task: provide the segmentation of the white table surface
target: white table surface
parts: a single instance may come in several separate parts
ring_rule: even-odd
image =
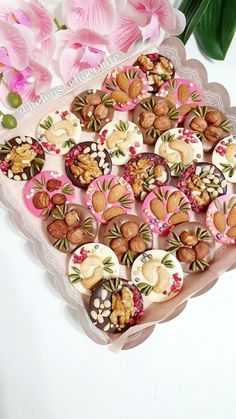
[[[149,339],[137,348],[117,354],[109,352],[107,348],[96,345],[82,334],[73,316],[73,312],[58,297],[47,274],[34,257],[28,244],[13,225],[4,208],[0,207],[0,240],[1,245],[0,262],[1,269],[0,282],[0,419],[92,419],[121,419],[236,419],[236,413],[236,338],[235,327],[236,307],[235,303],[236,287],[235,270],[224,274],[213,289],[206,294],[190,301],[186,309],[175,319],[167,323],[159,325]],[[200,58],[208,70],[210,81],[217,81],[224,84],[230,91],[232,102],[236,106],[236,62],[235,57],[236,37],[224,62],[209,62],[200,55],[193,39],[187,45],[188,58]]]

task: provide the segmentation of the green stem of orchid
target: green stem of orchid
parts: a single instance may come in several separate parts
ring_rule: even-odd
[[[3,73],[1,73],[0,76],[0,85],[1,83],[10,91],[9,87],[3,78]]]
[[[58,31],[67,29],[66,25],[63,24],[62,26],[57,19],[58,18],[54,18],[53,20],[56,26]]]

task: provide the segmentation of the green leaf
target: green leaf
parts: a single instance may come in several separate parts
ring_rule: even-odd
[[[186,26],[184,31],[179,37],[184,44],[186,44],[186,43],[198,24],[206,11],[208,5],[211,0],[182,0],[181,5],[180,3],[179,10],[181,11],[185,14],[186,20]]]
[[[235,0],[210,0],[209,4],[206,10],[194,31],[197,42],[202,52],[212,59],[220,60],[224,60],[225,57],[235,32],[236,28]]]

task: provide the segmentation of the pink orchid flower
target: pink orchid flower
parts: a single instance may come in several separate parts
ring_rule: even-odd
[[[66,18],[66,23],[69,29],[75,31],[80,28],[84,28],[92,30],[101,34],[109,34],[114,23],[115,15],[115,8],[113,0],[69,0],[63,2],[63,14]],[[120,0],[115,2],[118,3],[123,0]]]
[[[45,66],[49,64],[55,48],[55,39],[53,34],[52,36],[53,28],[52,17],[37,1],[33,2],[21,2],[22,8],[2,8],[0,12],[0,73],[3,73],[3,78],[10,90],[15,91],[21,94],[23,100],[36,100],[38,95],[50,87],[52,76],[48,69]],[[6,106],[4,99],[9,91],[5,85],[1,82],[0,87],[0,95]]]
[[[57,35],[57,40],[59,40],[60,47],[59,62],[60,72],[64,82],[67,83],[72,80],[76,73],[86,68],[97,66],[104,58],[106,54],[106,47],[108,44],[107,38],[89,29],[80,29],[74,32],[67,30],[59,31]]]
[[[125,5],[118,14],[116,20],[115,25],[111,33],[109,49],[112,51],[118,51],[116,50],[127,52],[128,50],[136,41],[145,40],[149,38],[158,39],[160,32],[160,28],[163,28],[166,32],[177,35],[183,31],[185,24],[185,19],[183,14],[179,11],[174,9],[168,0],[127,0]]]

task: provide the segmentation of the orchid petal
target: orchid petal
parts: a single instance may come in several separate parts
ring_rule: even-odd
[[[175,16],[174,9],[169,0],[128,0],[131,5],[141,14],[148,14],[151,16],[153,15],[157,16],[160,24],[167,32],[171,31],[175,28],[176,24],[176,20]]]
[[[160,26],[157,18],[155,17],[157,16],[152,16],[150,23],[144,27],[142,27],[140,28],[142,33],[143,41],[145,41],[148,39],[152,38],[153,41],[158,39],[160,34]]]
[[[88,46],[95,47],[100,47],[108,45],[108,41],[106,37],[99,34],[98,33],[88,29],[80,29],[72,34],[68,41],[69,48],[70,47],[75,47],[78,45]]]
[[[55,35],[56,45],[56,49],[54,53],[54,56],[55,60],[59,60],[60,55],[61,53],[66,47],[67,45],[69,48],[69,42],[68,44],[69,39],[73,33],[72,31],[67,29],[68,30],[62,30],[55,32],[54,37]]]
[[[31,17],[30,16],[28,12],[22,9],[14,9],[16,10],[12,11],[12,16],[14,17],[16,22],[28,27],[31,27],[32,23]]]
[[[83,62],[86,62],[87,64],[87,68],[90,67],[94,68],[95,67],[99,65],[104,59],[106,55],[106,52],[92,48],[86,47],[85,50],[85,52],[83,56]]]
[[[38,95],[44,91],[50,88],[51,83],[52,79],[52,75],[48,69],[40,64],[32,60],[29,61],[29,66],[33,76],[35,80],[35,91],[36,95]]]
[[[9,58],[11,62],[12,66],[19,70],[23,69],[27,66],[29,58],[29,51],[28,46],[24,37],[17,26],[9,22],[1,22],[0,29],[0,45],[6,48]]]
[[[110,33],[110,29],[114,23],[115,14],[113,5],[110,0],[72,0],[63,3],[65,4],[64,12],[66,16],[67,25],[75,32],[78,28],[86,28],[104,34]]]
[[[7,66],[7,67],[11,66],[11,65],[7,52],[5,48],[1,48],[0,46],[0,72],[4,71],[3,70],[3,66]]]
[[[49,38],[41,42],[40,46],[39,48],[35,48],[31,55],[32,59],[39,63],[43,65],[47,65],[49,64],[54,53],[54,52],[56,45],[55,37],[54,36],[50,36]]]
[[[110,37],[110,41],[109,50],[113,52],[120,51],[127,52],[127,51],[133,43],[141,39],[142,39],[142,33],[139,27],[135,21],[131,17],[127,16],[123,13],[121,13],[112,32]]]
[[[29,53],[30,55],[33,50],[35,46],[35,38],[33,32],[27,27],[22,24],[17,24],[17,28],[21,33],[25,40],[26,41]]]
[[[60,57],[60,61],[59,62],[61,75],[65,84],[67,84],[80,69],[81,67],[80,61],[84,53],[84,48],[76,48],[78,49],[70,48],[65,48]]]
[[[37,4],[34,2],[28,2],[30,3],[26,3],[26,9],[29,13],[32,21],[33,26],[36,30],[36,42],[40,42],[45,40],[46,39],[52,34],[53,30],[53,26],[52,19],[50,15],[47,10],[42,7],[39,3]]]

